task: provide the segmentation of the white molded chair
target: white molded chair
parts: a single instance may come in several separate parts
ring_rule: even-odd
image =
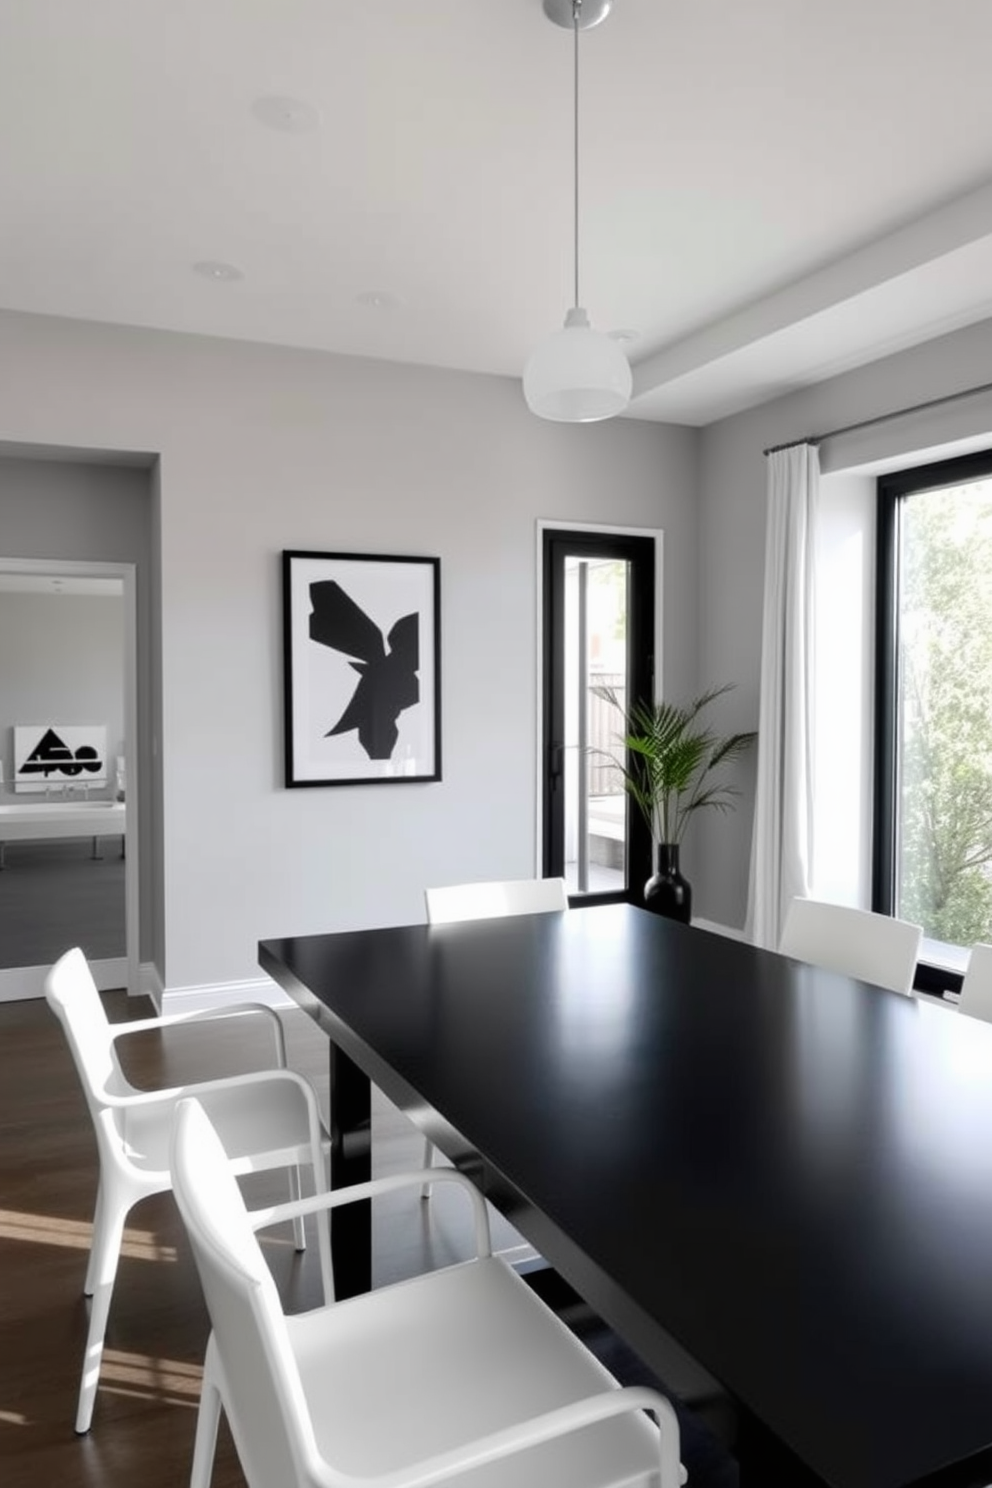
[[[245,1016],[260,1011],[275,1014],[261,1005],[109,1024],[83,952],[76,948],[65,953],[47,974],[44,994],[65,1030],[95,1129],[100,1166],[91,1248],[83,1291],[92,1299],[75,1428],[80,1434],[90,1429],[108,1316],[126,1217],[138,1199],[173,1188],[168,1152],[176,1102],[190,1093],[201,1098],[221,1132],[236,1172],[245,1173],[282,1166],[291,1167],[291,1192],[299,1196],[299,1164],[310,1164],[316,1192],[327,1191],[324,1133],[314,1090],[301,1076],[283,1067],[155,1091],[139,1091],[129,1084],[118,1061],[114,1042],[122,1035],[215,1017]],[[318,1227],[322,1273],[330,1285],[331,1261],[326,1217]],[[304,1248],[303,1220],[294,1229],[297,1249]],[[280,1024],[276,1057],[286,1059]]]
[[[559,877],[521,880],[475,882],[425,889],[425,898],[428,924],[447,924],[470,920],[561,911],[569,909],[565,880]],[[432,1168],[436,1151],[430,1140],[426,1138],[423,1158],[424,1168]],[[427,1199],[430,1193],[430,1185],[425,1183],[421,1197]]]
[[[911,994],[922,933],[921,927],[893,917],[864,910],[798,897],[790,905],[779,947],[781,953],[826,969],[837,971],[906,995]]]
[[[567,910],[568,902],[564,878],[550,878],[470,883],[426,889],[425,896],[428,923],[437,924],[479,919]]]
[[[968,966],[963,979],[958,1010],[969,1016],[992,1022],[992,945],[976,943],[971,950]]]
[[[249,1488],[324,1488],[361,1481],[367,1488],[421,1488],[444,1481],[451,1488],[674,1488],[681,1480],[678,1423],[670,1403],[649,1388],[624,1389],[510,1268],[491,1254],[485,1203],[466,1178],[453,1170],[439,1170],[434,1181],[458,1183],[473,1205],[478,1258],[298,1315],[286,1316],[252,1230],[293,1214],[308,1214],[422,1181],[422,1173],[390,1177],[249,1215],[225,1160],[223,1148],[198,1101],[184,1099],[177,1109],[172,1154],[176,1198],[189,1234],[213,1328],[206,1354],[190,1488],[209,1488],[220,1410],[226,1414]]]

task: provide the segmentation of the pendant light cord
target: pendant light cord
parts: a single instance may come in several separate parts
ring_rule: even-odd
[[[574,152],[573,168],[574,184],[574,304],[577,309],[580,305],[579,292],[579,19],[582,0],[572,0],[574,48],[574,109],[573,130]]]

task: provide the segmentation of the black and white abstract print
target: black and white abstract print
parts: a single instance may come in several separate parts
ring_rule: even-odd
[[[347,658],[360,679],[345,710],[327,736],[341,735],[353,730],[369,758],[377,760],[391,759],[399,738],[397,721],[401,712],[419,703],[419,615],[415,612],[399,618],[384,637],[381,628],[353,601],[336,580],[323,580],[311,585],[310,637],[315,643],[333,648]]]
[[[439,779],[439,564],[437,559],[284,552],[287,785],[363,783]]]

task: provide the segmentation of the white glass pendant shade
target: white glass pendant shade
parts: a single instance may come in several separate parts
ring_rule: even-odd
[[[572,423],[594,422],[615,417],[627,408],[632,393],[632,374],[627,358],[617,342],[591,328],[586,310],[580,306],[579,247],[579,36],[581,29],[598,24],[609,12],[613,0],[544,0],[544,11],[555,24],[573,30],[574,47],[574,302],[565,319],[564,329],[548,338],[532,352],[523,375],[524,398],[531,412],[547,420]]]
[[[523,390],[528,407],[535,415],[549,420],[574,423],[598,421],[616,416],[628,406],[632,389],[631,367],[621,347],[607,336],[592,329],[585,309],[576,306],[568,311],[564,328],[541,343],[531,355],[524,371]]]

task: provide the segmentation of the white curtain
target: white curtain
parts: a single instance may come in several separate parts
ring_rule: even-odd
[[[815,445],[801,445],[769,453],[765,579],[755,815],[750,874],[747,934],[757,945],[777,949],[787,907],[794,896],[807,894],[811,859],[813,702],[814,533],[819,481],[819,459]]]

